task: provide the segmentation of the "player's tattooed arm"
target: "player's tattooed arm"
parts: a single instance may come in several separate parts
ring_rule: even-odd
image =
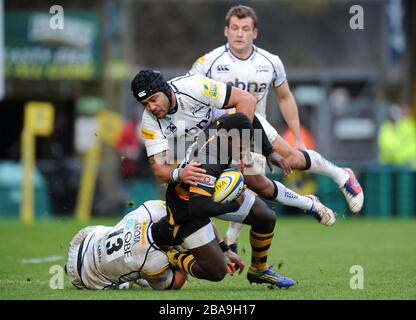
[[[170,183],[171,181],[170,173],[172,169],[171,165],[167,164],[167,152],[166,150],[162,152],[148,157],[149,162],[153,173],[156,179],[161,182]]]

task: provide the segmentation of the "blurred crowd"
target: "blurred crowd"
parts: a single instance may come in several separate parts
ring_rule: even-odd
[[[406,105],[403,106],[391,105],[388,111],[388,115],[379,128],[378,142],[379,150],[379,161],[384,164],[399,166],[405,166],[415,170],[416,168],[416,123],[415,118],[412,114],[412,110]]]

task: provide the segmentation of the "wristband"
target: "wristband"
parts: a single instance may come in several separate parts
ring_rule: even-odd
[[[228,245],[226,244],[224,240],[222,240],[222,241],[218,243],[223,253],[224,252],[225,252],[229,250],[230,249]]]
[[[180,168],[175,168],[177,169],[172,169],[170,172],[170,178],[172,182],[177,182],[181,181],[181,176],[180,176],[182,169]]]

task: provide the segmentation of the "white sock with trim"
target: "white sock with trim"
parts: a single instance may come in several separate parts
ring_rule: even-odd
[[[289,206],[296,207],[303,210],[310,210],[312,206],[313,202],[311,198],[304,196],[299,195],[286,187],[284,185],[277,181],[273,180],[273,181],[276,186],[278,190],[276,199],[274,200],[281,204]]]
[[[343,186],[349,177],[348,173],[344,170],[342,168],[338,167],[320,155],[320,154],[313,150],[306,150],[310,158],[311,164],[310,168],[305,171],[323,175],[330,177],[338,186]]]

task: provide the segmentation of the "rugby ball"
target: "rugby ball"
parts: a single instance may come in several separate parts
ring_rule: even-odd
[[[223,171],[217,180],[215,184],[215,189],[214,193],[212,197],[214,202],[223,203],[229,203],[233,201],[239,197],[245,188],[244,183],[244,179],[242,174],[239,170],[233,169],[228,169]]]

